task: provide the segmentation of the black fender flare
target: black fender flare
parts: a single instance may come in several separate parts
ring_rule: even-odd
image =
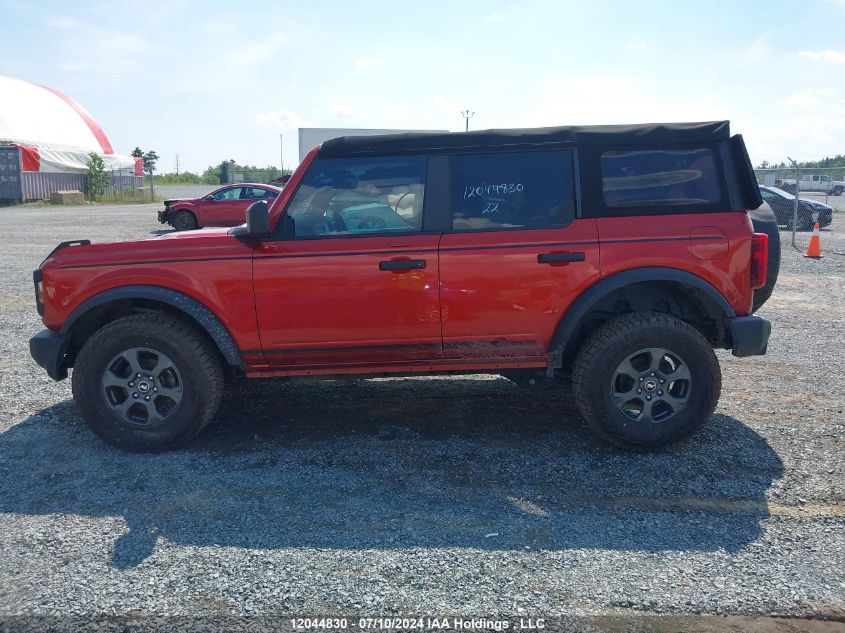
[[[604,278],[586,290],[575,300],[559,323],[553,337],[549,352],[555,356],[555,367],[561,367],[564,351],[584,319],[600,301],[615,291],[634,284],[653,281],[665,281],[674,282],[694,288],[704,293],[720,307],[726,319],[736,317],[735,312],[723,295],[710,283],[694,274],[677,269],[661,267],[645,267],[623,271]]]
[[[60,333],[70,334],[75,323],[91,310],[100,306],[117,301],[137,299],[151,300],[168,305],[192,318],[208,334],[228,364],[244,369],[244,363],[232,336],[214,313],[201,303],[179,291],[159,286],[145,285],[130,285],[104,291],[89,298],[76,307],[61,326]]]

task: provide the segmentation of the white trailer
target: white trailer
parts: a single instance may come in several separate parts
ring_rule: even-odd
[[[398,129],[363,129],[341,128],[298,128],[299,154],[299,161],[302,162],[308,152],[316,146],[327,140],[343,136],[371,136],[389,134],[415,132],[445,132],[448,130],[420,130]]]

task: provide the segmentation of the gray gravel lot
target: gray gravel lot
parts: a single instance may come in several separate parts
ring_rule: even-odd
[[[565,392],[528,393],[495,376],[331,382],[246,382],[230,393],[214,425],[188,449],[161,455],[130,455],[96,441],[76,415],[68,381],[54,383],[30,360],[27,341],[41,326],[33,304],[31,271],[59,240],[75,238],[110,241],[161,232],[153,205],[0,209],[0,394],[0,616],[119,616],[127,618],[200,614],[208,617],[360,614],[621,616],[636,614],[699,614],[764,615],[845,620],[845,378],[845,255],[845,215],[839,213],[822,236],[825,258],[810,261],[786,245],[777,292],[760,312],[774,323],[768,356],[741,360],[720,352],[725,387],[714,421],[685,446],[665,454],[628,454],[602,444],[581,422]],[[790,620],[779,630],[809,630],[810,622]],[[812,630],[842,630],[832,623]]]

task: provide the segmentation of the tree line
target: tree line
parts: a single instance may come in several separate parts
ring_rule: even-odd
[[[255,165],[242,165],[233,160],[229,160],[208,167],[201,173],[187,171],[178,173],[168,173],[155,176],[155,182],[163,184],[222,184],[235,181],[268,183],[286,174],[290,174],[291,170],[282,170],[275,166],[260,167]]]
[[[822,159],[813,161],[797,161],[800,169],[826,169],[845,168],[845,155],[838,154],[833,157],[826,157]],[[792,168],[793,166],[785,162],[781,162],[776,164],[764,161],[755,168],[760,169],[783,169]]]

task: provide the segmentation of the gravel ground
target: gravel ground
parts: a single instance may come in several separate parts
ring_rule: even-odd
[[[240,384],[226,401],[213,427],[187,449],[162,455],[127,455],[104,445],[85,429],[70,399],[69,381],[54,384],[29,358],[27,339],[41,327],[33,305],[31,271],[59,240],[77,238],[109,241],[158,233],[154,205],[0,209],[0,394],[0,616],[41,616],[49,629],[69,616],[104,617],[126,624],[157,616],[200,615],[212,619],[298,615],[567,616],[601,630],[614,630],[619,621],[645,623],[641,616],[727,614],[738,618],[654,618],[656,630],[673,630],[686,621],[704,630],[841,630],[845,615],[845,383],[841,371],[845,339],[845,256],[845,214],[821,235],[826,257],[810,261],[786,245],[777,292],[760,312],[774,323],[768,356],[741,360],[720,352],[725,387],[714,421],[685,446],[661,455],[628,454],[603,445],[582,423],[564,392],[526,392],[495,376],[336,382],[259,381]],[[783,616],[789,620],[745,620],[740,616]]]

